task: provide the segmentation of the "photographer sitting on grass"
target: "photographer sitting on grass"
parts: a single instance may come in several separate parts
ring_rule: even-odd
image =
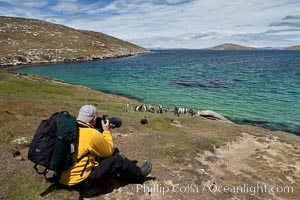
[[[136,183],[140,184],[145,181],[152,168],[152,164],[148,161],[145,162],[142,167],[138,167],[134,161],[131,161],[125,157],[120,155],[117,149],[114,148],[112,136],[109,130],[113,126],[109,121],[109,119],[101,120],[103,132],[101,133],[94,127],[98,117],[97,109],[91,105],[84,105],[80,110],[77,119],[79,126],[79,133],[76,146],[77,148],[72,158],[79,161],[66,171],[63,171],[59,182],[64,185],[69,186],[77,190],[86,197],[93,196],[110,192],[114,189],[114,185],[118,180],[120,186],[132,183]]]

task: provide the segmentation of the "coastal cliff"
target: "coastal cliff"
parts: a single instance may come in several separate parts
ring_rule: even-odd
[[[9,17],[0,17],[0,43],[1,47],[0,52],[0,66],[9,66],[23,64],[45,63],[52,62],[63,62],[82,61],[97,60],[127,56],[148,52],[148,50],[144,48],[102,33],[84,30],[78,30],[65,26],[34,19],[29,19]]]

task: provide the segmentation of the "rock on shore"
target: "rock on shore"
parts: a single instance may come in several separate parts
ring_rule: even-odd
[[[205,111],[200,111],[199,114],[199,116],[205,117],[211,119],[224,121],[228,121],[229,123],[229,120],[225,118],[225,117],[220,114],[210,110],[203,110]]]

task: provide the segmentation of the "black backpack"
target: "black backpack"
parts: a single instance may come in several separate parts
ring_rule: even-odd
[[[51,115],[50,119],[43,120],[38,127],[34,136],[33,137],[28,153],[28,159],[35,163],[34,167],[38,174],[42,174],[45,176],[46,180],[52,183],[47,190],[46,190],[40,195],[42,196],[46,195],[56,187],[60,177],[61,172],[67,169],[72,166],[76,162],[72,160],[72,155],[76,151],[75,144],[78,133],[78,127],[77,122],[75,117],[65,111],[63,112],[57,112]],[[54,171],[56,175],[49,178],[47,174],[49,170]],[[43,166],[44,170],[42,171],[38,169],[39,165]]]

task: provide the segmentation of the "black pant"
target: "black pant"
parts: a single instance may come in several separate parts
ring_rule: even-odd
[[[105,194],[111,192],[115,189],[128,184],[138,183],[142,183],[142,176],[140,168],[136,164],[136,162],[132,161],[121,155],[116,151],[112,156],[101,160],[100,165],[94,168],[91,173],[89,177],[80,183],[73,187],[80,192],[82,196],[87,197],[98,196],[96,195]]]

